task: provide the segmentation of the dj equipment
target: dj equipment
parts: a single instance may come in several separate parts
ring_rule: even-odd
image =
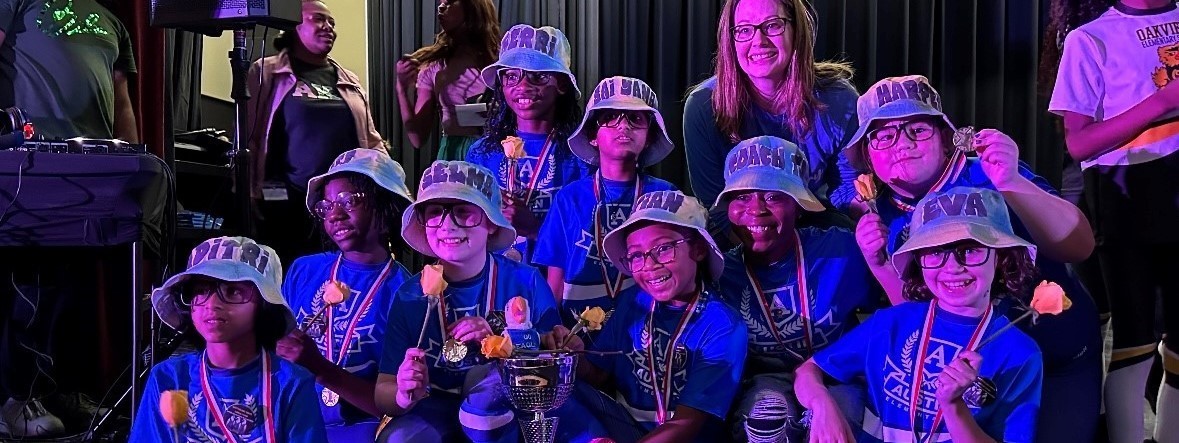
[[[8,149],[15,151],[25,151],[70,154],[147,154],[147,146],[143,144],[136,144],[124,142],[120,140],[74,138],[66,140],[25,140],[17,146]],[[0,144],[0,148],[4,148],[4,144]]]
[[[301,0],[150,0],[150,24],[155,27],[178,28],[204,33],[209,31],[247,27],[258,25],[281,29],[292,29],[302,21],[301,10]]]

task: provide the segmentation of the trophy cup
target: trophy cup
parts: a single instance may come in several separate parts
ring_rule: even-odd
[[[569,352],[555,351],[538,355],[522,356],[501,359],[500,371],[506,395],[516,410],[523,412],[530,412],[534,415],[531,420],[518,420],[526,443],[554,443],[558,417],[545,417],[545,413],[561,406],[569,397],[573,389],[576,371],[576,356]]]

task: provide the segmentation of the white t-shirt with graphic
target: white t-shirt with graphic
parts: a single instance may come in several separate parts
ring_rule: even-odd
[[[1179,76],[1179,10],[1147,15],[1133,15],[1112,8],[1096,19],[1070,32],[1066,38],[1055,87],[1049,106],[1050,111],[1059,114],[1068,111],[1090,116],[1096,121],[1108,120],[1130,109]],[[1151,124],[1140,134],[1111,151],[1082,163],[1083,168],[1099,165],[1127,165],[1144,163],[1161,158],[1179,149],[1179,120],[1173,114]]]

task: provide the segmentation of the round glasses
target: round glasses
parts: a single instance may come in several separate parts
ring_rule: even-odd
[[[441,227],[448,213],[451,220],[455,226],[462,228],[469,228],[477,226],[482,223],[484,217],[484,213],[482,209],[475,205],[467,203],[447,204],[427,204],[420,208],[416,213],[416,217],[418,222],[426,227],[435,228]]]
[[[223,304],[238,305],[250,303],[254,297],[254,291],[249,290],[246,285],[207,281],[197,281],[189,284],[181,290],[180,304],[187,307],[206,305],[215,294]]]
[[[629,127],[637,129],[649,128],[651,117],[648,112],[642,111],[632,111],[608,110],[606,111],[601,111],[597,116],[595,120],[599,127],[617,128],[621,125],[623,121],[626,121]]]
[[[881,127],[868,132],[869,146],[876,150],[883,150],[891,148],[899,139],[902,133],[913,142],[928,140],[938,133],[936,125],[930,121],[922,120],[915,120],[898,125]]]
[[[362,193],[341,192],[336,195],[334,200],[329,200],[325,199],[318,202],[313,206],[313,211],[318,218],[326,219],[333,209],[338,206],[342,208],[345,212],[352,212],[363,200],[366,194]]]
[[[682,239],[657,245],[645,252],[636,252],[630,253],[624,256],[621,264],[627,271],[632,273],[644,270],[647,262],[647,257],[649,257],[657,264],[665,265],[675,261],[676,257],[676,250],[678,245],[684,243],[689,242],[692,238],[682,238]]]
[[[986,246],[980,245],[964,245],[956,248],[948,249],[934,249],[922,251],[918,253],[918,262],[921,268],[926,269],[934,269],[939,268],[946,264],[948,258],[952,253],[958,263],[964,266],[972,267],[979,266],[987,262],[990,256],[992,249]]]
[[[746,42],[751,40],[755,37],[756,31],[760,31],[763,35],[768,37],[777,36],[783,34],[787,28],[787,26],[790,22],[786,17],[773,17],[757,25],[751,25],[747,24],[734,26],[731,31],[733,39],[737,42]]]
[[[556,79],[556,74],[552,72],[542,71],[528,71],[516,68],[505,68],[498,71],[500,82],[506,87],[513,87],[519,84],[523,80],[527,79],[527,82],[535,86],[545,86],[554,83]]]

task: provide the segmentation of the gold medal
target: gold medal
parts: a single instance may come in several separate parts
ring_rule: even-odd
[[[959,151],[966,152],[975,152],[974,139],[976,135],[975,127],[970,126],[963,126],[955,130],[952,139],[952,143]]]
[[[451,363],[457,363],[462,361],[467,356],[468,350],[464,343],[462,343],[452,338],[445,341],[442,351],[444,359]]]
[[[321,401],[328,407],[332,407],[336,406],[339,402],[340,398],[338,394],[328,388],[324,387],[321,392]]]

